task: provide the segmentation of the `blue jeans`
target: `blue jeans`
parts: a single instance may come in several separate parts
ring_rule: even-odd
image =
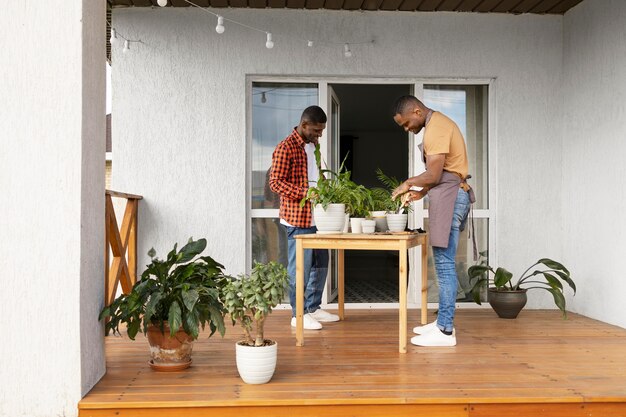
[[[325,286],[329,260],[329,254],[327,249],[304,249],[304,313],[310,313],[315,311],[320,308],[323,291]],[[288,239],[288,265],[290,302],[292,309],[292,316],[295,317],[296,299],[296,242],[294,236],[301,234],[309,234],[316,233],[317,229],[315,226],[310,228],[301,228],[286,226],[285,225]]]
[[[460,231],[464,226],[467,219],[471,203],[470,204],[469,193],[459,188],[455,204],[449,239],[447,248],[433,247],[434,262],[437,275],[439,290],[439,307],[437,319],[437,325],[442,331],[451,332],[453,329],[453,324],[458,281],[455,264],[455,259],[458,246]]]

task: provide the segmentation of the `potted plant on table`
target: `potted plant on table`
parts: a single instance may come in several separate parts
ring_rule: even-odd
[[[350,180],[346,181],[346,189],[344,194],[347,210],[351,217],[350,219],[352,231],[354,233],[361,233],[363,220],[364,222],[372,221],[372,228],[376,225],[371,216],[374,203],[372,193],[370,190],[362,185],[359,185]]]
[[[227,277],[222,288],[222,298],[224,305],[234,324],[238,322],[243,329],[244,339],[236,343],[236,359],[238,371],[244,382],[251,384],[260,384],[268,382],[274,374],[277,358],[277,341],[265,339],[264,328],[265,320],[272,311],[283,299],[289,280],[288,273],[285,267],[277,262],[272,261],[265,264],[255,263],[250,275],[241,275],[237,278]]]
[[[487,287],[488,295],[488,300],[492,307],[501,318],[516,318],[527,301],[527,289],[542,289],[551,293],[555,304],[562,312],[564,319],[566,315],[566,302],[563,291],[565,283],[576,293],[576,286],[567,268],[560,263],[548,258],[540,259],[528,268],[517,280],[513,280],[513,274],[504,268],[500,267],[495,270],[485,261],[486,253],[482,252],[481,256],[482,260],[480,264],[471,266],[468,270],[470,281],[476,280],[471,291],[475,303],[481,304],[481,294]]]
[[[313,208],[313,214],[318,233],[340,233],[344,230],[344,226],[346,222],[346,203],[348,199],[347,194],[351,192],[354,184],[350,179],[350,172],[344,170],[344,165],[342,162],[339,172],[321,168],[321,159],[319,151],[319,145],[316,145],[315,155],[319,173],[319,177],[315,186],[309,188],[305,196],[300,202],[300,206],[304,208],[306,201],[310,201]]]
[[[386,216],[387,226],[390,232],[401,232],[406,229],[408,222],[408,214],[411,209],[411,205],[403,205],[401,198],[391,199],[391,192],[399,186],[402,183],[394,177],[390,177],[384,174],[382,170],[379,167],[376,172],[377,174],[377,178],[387,187],[389,194],[389,203]]]
[[[141,276],[141,280],[136,283],[129,294],[122,294],[100,313],[100,320],[107,318],[106,331],[120,334],[119,324],[126,324],[128,337],[133,340],[141,329],[148,337],[152,358],[149,363],[154,370],[167,371],[185,369],[190,365],[193,342],[199,335],[200,328],[204,329],[207,323],[211,329],[209,337],[217,331],[223,336],[225,331],[223,317],[224,312],[220,297],[220,286],[224,276],[222,271],[223,266],[208,256],[197,256],[206,249],[207,239],[191,240],[178,251],[176,243],[164,260],[156,258],[156,251],[152,249],[148,252],[151,262]]]

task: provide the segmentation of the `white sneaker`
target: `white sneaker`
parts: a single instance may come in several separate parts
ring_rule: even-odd
[[[312,317],[310,313],[304,315],[303,318],[304,329],[309,330],[318,330],[322,329],[322,325],[315,319]],[[292,316],[291,323],[291,327],[296,327],[296,318]]]
[[[413,332],[418,335],[422,335],[434,329],[438,329],[437,325],[437,321],[435,321],[425,325],[419,326],[413,328]],[[453,327],[453,334],[455,334],[455,330]]]
[[[321,309],[319,309],[314,312],[309,314],[314,319],[319,322],[336,322],[340,320],[339,316],[334,314],[329,313]]]
[[[428,347],[449,347],[456,346],[456,337],[454,331],[452,335],[447,335],[442,332],[437,328],[421,335],[415,336],[411,338],[411,343],[414,345]]]

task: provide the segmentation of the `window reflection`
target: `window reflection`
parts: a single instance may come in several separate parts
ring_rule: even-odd
[[[251,183],[252,187],[251,204],[251,209],[279,209],[279,198],[269,188],[268,182],[271,163],[271,156],[276,145],[286,137],[298,123],[303,110],[307,107],[318,103],[318,89],[316,84],[252,83],[252,147],[250,156],[251,160]]]

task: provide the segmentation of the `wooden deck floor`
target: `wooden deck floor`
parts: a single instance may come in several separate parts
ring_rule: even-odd
[[[490,310],[457,310],[457,346],[453,348],[422,348],[410,345],[407,354],[397,353],[397,310],[347,310],[345,322],[325,324],[323,331],[305,331],[305,347],[295,347],[295,333],[289,326],[289,311],[277,311],[268,319],[266,335],[279,341],[279,355],[276,373],[270,383],[263,385],[246,385],[237,375],[233,343],[240,337],[238,328],[228,328],[226,337],[201,338],[194,346],[193,365],[188,370],[174,373],[153,372],[148,365],[147,341],[115,337],[106,338],[107,374],[79,404],[79,416],[244,416],[293,417],[324,416],[434,417],[477,416],[518,417],[551,416],[574,417],[581,416],[626,417],[626,330],[573,314],[563,321],[558,311],[523,311],[517,320],[501,320]],[[410,310],[409,325],[417,325],[419,310]]]

